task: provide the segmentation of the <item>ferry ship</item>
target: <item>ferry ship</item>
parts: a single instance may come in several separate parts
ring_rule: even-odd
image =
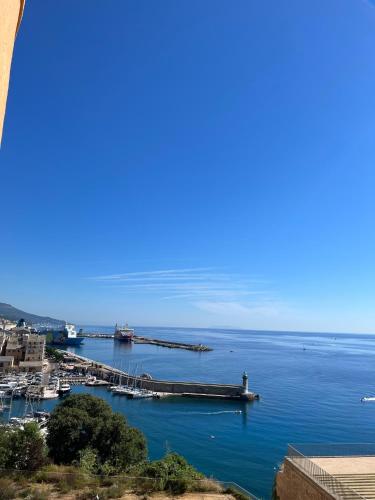
[[[81,337],[77,337],[77,333],[74,325],[66,323],[62,330],[52,330],[52,344],[56,345],[71,346],[80,346],[84,339]]]
[[[115,328],[114,339],[117,340],[124,342],[132,342],[134,334],[134,329],[129,328],[127,323],[124,327],[119,326],[116,324]]]

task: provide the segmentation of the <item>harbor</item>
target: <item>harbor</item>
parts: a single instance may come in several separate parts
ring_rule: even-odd
[[[248,376],[245,371],[242,376],[242,383],[237,385],[199,382],[195,381],[180,381],[155,379],[148,373],[141,373],[137,363],[132,373],[129,366],[128,371],[123,370],[90,358],[85,357],[75,352],[66,352],[66,348],[80,348],[83,340],[83,330],[77,333],[74,325],[66,323],[63,327],[39,333],[27,324],[22,317],[15,327],[2,333],[3,372],[13,373],[14,377],[9,379],[5,376],[3,381],[4,395],[10,393],[14,396],[24,396],[41,400],[54,398],[69,392],[70,387],[68,382],[73,375],[77,384],[77,374],[81,382],[88,386],[110,385],[114,394],[123,395],[133,399],[178,396],[196,398],[227,399],[247,401],[257,400],[259,396],[248,389]],[[112,339],[117,350],[121,345],[130,346],[134,343],[189,350],[206,351],[210,349],[204,345],[172,341],[168,339],[161,340],[135,334],[134,329],[116,324],[114,335],[104,337]],[[48,347],[48,357],[45,356],[45,345],[47,340],[60,349]],[[101,338],[98,332],[94,337],[86,338]]]
[[[252,369],[250,378],[242,370],[250,365],[236,350],[236,342],[232,340],[224,347],[217,344],[216,337],[211,337],[200,331],[137,327],[137,334],[128,326],[116,328],[122,339],[115,339],[114,330],[111,326],[96,328],[89,325],[79,325],[76,332],[74,325],[66,323],[50,329],[31,326],[20,320],[16,324],[8,323],[1,333],[2,343],[0,375],[0,421],[14,429],[22,429],[26,423],[35,422],[44,435],[50,412],[69,394],[90,394],[102,398],[117,412],[126,416],[130,424],[143,430],[147,436],[151,457],[156,458],[162,456],[169,447],[193,456],[188,437],[194,429],[202,446],[221,447],[226,435],[225,429],[246,429],[248,420],[258,406],[250,403],[259,397],[251,388],[256,385],[256,370]],[[156,343],[175,344],[174,339],[184,346],[212,345],[212,352],[197,356],[191,349],[177,348],[164,348]],[[101,337],[80,337],[77,330],[81,329],[96,335],[104,333]],[[201,464],[196,456],[197,463],[210,474],[213,469],[206,464]],[[229,364],[230,370],[223,370],[223,353]],[[148,343],[149,339],[157,341]]]

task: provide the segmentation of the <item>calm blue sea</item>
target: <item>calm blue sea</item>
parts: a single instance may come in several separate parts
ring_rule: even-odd
[[[288,443],[317,442],[375,442],[375,403],[360,403],[362,395],[375,394],[375,336],[361,335],[300,333],[139,327],[135,330],[140,335],[205,344],[213,348],[213,352],[201,353],[144,345],[120,345],[109,339],[86,339],[83,346],[72,349],[85,356],[121,368],[147,372],[156,378],[231,383],[240,383],[243,370],[248,371],[250,388],[260,394],[261,400],[251,403],[231,402],[178,398],[163,400],[132,400],[112,395],[104,389],[93,388],[89,391],[108,400],[115,410],[123,413],[131,424],[141,429],[146,434],[151,458],[156,458],[171,450],[181,453],[200,470],[221,480],[236,482],[256,495],[269,499],[275,472],[286,452]],[[113,328],[84,326],[85,331],[113,332]],[[86,387],[79,387],[74,391],[88,391]],[[244,410],[242,414],[234,413],[238,409]],[[46,408],[56,403],[45,403]]]

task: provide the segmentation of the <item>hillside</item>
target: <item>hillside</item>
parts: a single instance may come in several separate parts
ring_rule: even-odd
[[[45,316],[41,316],[23,311],[23,310],[18,309],[9,304],[4,303],[0,303],[0,317],[4,318],[11,321],[17,321],[21,318],[25,319],[26,323],[31,323],[34,325],[61,325],[65,321]]]

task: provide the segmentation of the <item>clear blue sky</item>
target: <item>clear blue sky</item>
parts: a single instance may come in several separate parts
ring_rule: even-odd
[[[135,325],[221,326],[287,330],[375,332],[375,7],[366,0],[269,1],[237,0],[109,0],[28,1],[15,49],[1,157],[1,197],[0,300],[33,312],[85,323],[109,324],[126,320]]]

